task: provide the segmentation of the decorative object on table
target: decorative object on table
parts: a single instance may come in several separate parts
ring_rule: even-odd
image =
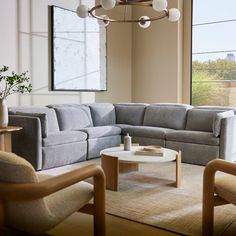
[[[4,66],[0,69],[0,128],[3,127],[7,127],[8,125],[8,110],[6,100],[7,97],[12,94],[19,93],[23,94],[23,93],[32,91],[32,86],[30,82],[30,78],[28,77],[27,76],[27,72],[24,72],[20,74],[16,74],[13,70],[9,76],[8,72],[9,68],[10,67]]]
[[[132,139],[129,135],[129,134],[128,132],[124,138],[124,150],[126,151],[130,151],[131,149],[132,143]]]
[[[135,152],[135,155],[139,155],[154,156],[161,156],[161,158],[164,154],[164,150],[161,146],[155,145],[157,146],[146,146]]]
[[[180,11],[176,8],[172,8],[168,9],[168,4],[167,0],[101,0],[99,5],[94,6],[90,9],[85,5],[80,2],[80,4],[77,9],[77,15],[81,18],[85,18],[88,16],[94,17],[104,23],[105,26],[109,25],[110,22],[131,23],[137,23],[142,28],[148,28],[152,21],[158,20],[167,17],[169,21],[174,22],[178,21],[180,17]],[[127,6],[149,8],[153,9],[155,16],[151,17],[145,16],[140,16],[137,18],[129,18],[127,15]],[[124,6],[124,12],[119,19],[112,18],[107,15],[96,15],[95,11],[102,8],[102,9],[107,11],[117,7],[121,7]]]
[[[51,72],[52,82],[51,86],[53,91],[106,91],[107,87],[106,76],[107,72],[106,65],[106,29],[104,25],[99,24],[95,18],[85,19],[78,18],[75,12],[55,6],[50,6],[51,22],[50,21],[51,53],[51,59],[52,67]]]

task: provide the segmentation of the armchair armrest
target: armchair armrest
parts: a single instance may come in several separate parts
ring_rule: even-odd
[[[32,200],[44,197],[49,195],[58,191],[90,177],[94,177],[94,186],[99,183],[102,190],[104,185],[105,187],[104,181],[105,183],[105,176],[102,168],[94,164],[90,164],[92,165],[85,166],[61,175],[53,177],[44,181],[36,183],[23,184],[7,183],[0,183],[0,198],[3,200]]]
[[[203,191],[202,222],[202,234],[203,236],[208,235],[213,235],[213,226],[214,206],[224,204],[228,202],[218,196],[215,196],[215,174],[218,170],[219,171],[233,175],[236,175],[236,163],[234,163],[217,159],[219,160],[213,160],[209,162],[206,166],[204,171],[203,182]]]
[[[35,169],[38,170],[42,169],[42,143],[41,124],[39,118],[35,117],[26,116],[14,115],[9,115],[9,125],[19,126],[23,128],[23,129],[18,132],[14,132],[12,135],[12,151],[18,155],[23,157],[32,164]]]

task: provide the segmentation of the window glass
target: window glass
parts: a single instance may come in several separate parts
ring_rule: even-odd
[[[236,0],[193,0],[193,12],[192,35],[192,105],[217,105],[236,106],[236,29]]]

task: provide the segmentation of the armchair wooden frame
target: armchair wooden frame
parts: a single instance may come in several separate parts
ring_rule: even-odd
[[[203,181],[203,196],[202,217],[202,235],[205,236],[209,236],[213,235],[214,217],[214,206],[224,205],[225,204],[231,203],[227,201],[216,194],[215,193],[215,175],[217,171],[219,171],[227,173],[232,175],[236,175],[236,164],[234,163],[229,162],[221,160],[214,160],[210,162],[209,162],[205,168],[204,172]]]
[[[106,232],[105,225],[105,176],[102,168],[94,164],[92,164],[87,166],[79,168],[70,172],[57,176],[51,178],[42,182],[25,184],[0,183],[0,226],[4,226],[4,202],[8,200],[24,201],[37,199],[45,197],[58,191],[93,176],[94,184],[94,197],[93,204],[88,204],[83,207],[79,211],[90,214],[94,215],[94,236],[105,236]]]

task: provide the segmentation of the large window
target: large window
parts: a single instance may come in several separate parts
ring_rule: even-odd
[[[236,106],[236,0],[193,0],[192,35],[192,105],[217,105]]]

